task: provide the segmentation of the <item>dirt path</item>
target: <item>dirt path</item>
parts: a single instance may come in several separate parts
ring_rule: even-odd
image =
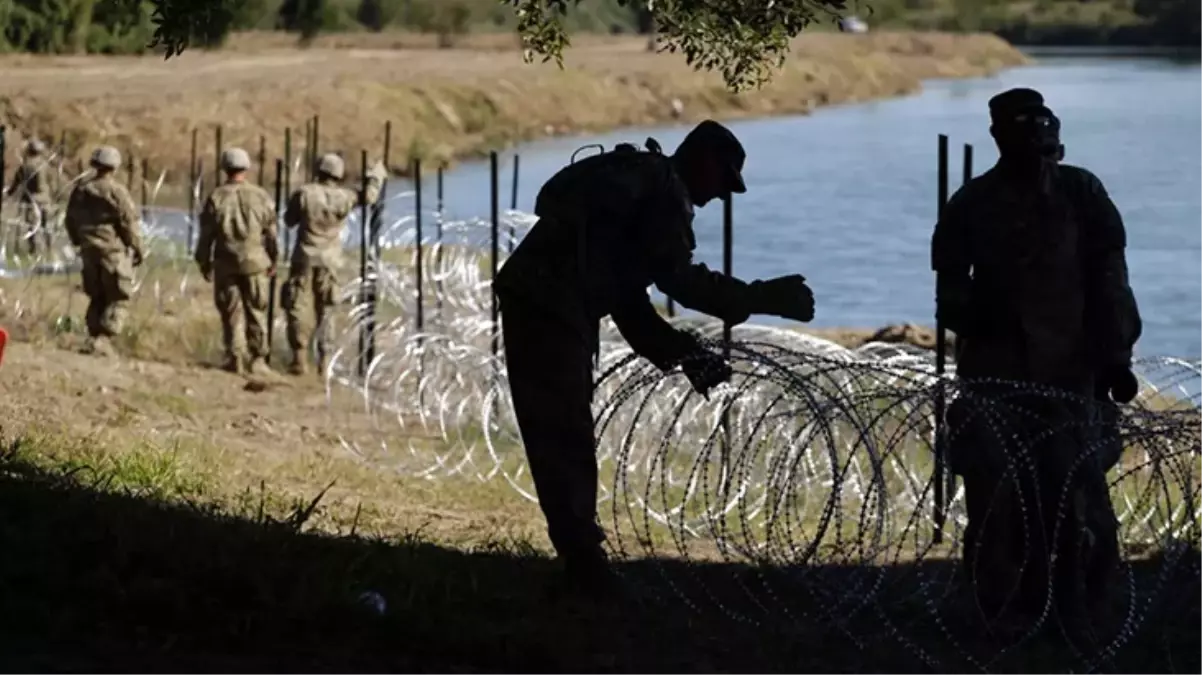
[[[183,471],[203,473],[225,497],[256,490],[264,483],[271,491],[309,500],[333,481],[319,526],[344,532],[355,517],[361,532],[365,527],[392,534],[431,528],[449,542],[479,542],[502,537],[540,540],[541,534],[536,506],[524,501],[501,481],[482,483],[467,478],[445,477],[435,480],[415,478],[360,460],[342,446],[341,438],[368,444],[374,439],[433,447],[442,442],[435,433],[405,432],[395,420],[373,420],[362,411],[362,399],[338,387],[329,398],[317,375],[303,380],[282,376],[267,385],[213,369],[117,358],[109,360],[51,347],[10,343],[0,370],[0,427],[9,438],[25,433],[48,434],[85,446],[77,450],[87,462],[106,454],[115,457],[146,448],[155,453],[177,454]]]

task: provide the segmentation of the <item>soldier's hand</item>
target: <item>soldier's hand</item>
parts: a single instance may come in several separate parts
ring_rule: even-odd
[[[1113,367],[1101,373],[1098,379],[1097,393],[1099,398],[1110,399],[1117,403],[1124,404],[1131,402],[1137,395],[1139,390],[1139,382],[1128,365],[1119,367]]]
[[[814,316],[814,297],[812,291],[805,282],[805,278],[800,275],[790,275],[767,280],[758,281],[751,283],[752,305],[752,313],[768,314],[805,322],[812,320]]]
[[[704,349],[700,349],[686,357],[681,364],[682,369],[696,393],[706,396],[713,387],[730,380],[733,372],[726,360],[719,355]]]
[[[135,248],[132,252],[132,263],[134,267],[140,267],[144,261],[144,257],[142,252]]]
[[[371,177],[376,178],[382,181],[388,178],[388,171],[385,165],[382,161],[377,161],[368,172],[368,176]]]
[[[204,264],[199,265],[203,279],[207,282],[212,282],[212,270],[210,265]]]

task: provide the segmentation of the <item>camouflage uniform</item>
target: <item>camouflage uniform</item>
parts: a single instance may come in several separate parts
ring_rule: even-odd
[[[214,286],[214,299],[221,321],[226,370],[242,372],[249,363],[251,371],[267,370],[266,359],[270,348],[265,339],[267,332],[265,318],[270,292],[269,275],[278,257],[278,238],[275,209],[271,196],[262,188],[236,177],[250,168],[249,155],[239,147],[223,152],[223,168],[232,176],[228,182],[214,190],[205,202],[201,214],[195,259],[207,279],[211,276]]]
[[[1099,395],[1115,375],[1130,368],[1132,349],[1141,332],[1140,316],[1128,280],[1124,251],[1126,242],[1123,221],[1098,178],[1083,168],[1046,161],[1031,166],[1008,160],[1005,152],[997,165],[960,189],[948,204],[932,238],[932,267],[938,272],[937,311],[942,323],[956,334],[957,375],[963,380],[963,394],[948,410],[952,472],[964,477],[969,520],[965,538],[965,560],[988,609],[999,610],[1002,597],[1019,588],[1019,608],[1041,612],[1049,583],[1047,564],[1055,550],[1057,602],[1067,611],[1077,611],[1087,594],[1099,600],[1117,555],[1117,530],[1104,473],[1117,461],[1121,446],[1098,433],[1100,416],[1114,417],[1113,403]],[[1068,506],[1062,511],[1059,501],[1071,474],[1072,487]],[[1033,387],[1055,388],[1068,394],[1057,397],[1032,392]],[[1086,550],[1079,547],[1081,536],[1091,540]]]
[[[27,242],[29,252],[36,256],[40,248],[48,250],[50,239],[47,227],[49,210],[53,202],[53,189],[49,167],[43,155],[45,147],[40,141],[32,140],[27,144],[25,160],[15,169],[9,192],[18,198],[18,214],[21,225],[21,239]],[[40,238],[43,246],[38,247]]]
[[[114,148],[102,147],[93,154],[92,165],[97,172],[75,184],[68,200],[65,225],[71,243],[78,249],[82,265],[83,290],[90,300],[86,321],[93,349],[99,353],[107,353],[110,348],[109,339],[121,332],[125,320],[133,277],[133,268],[141,264],[143,253],[140,217],[136,206],[126,187],[114,179],[112,171],[120,165],[120,153]]]
[[[324,368],[327,347],[332,338],[329,311],[337,302],[337,272],[342,260],[341,234],[346,220],[355,208],[376,203],[387,173],[380,163],[369,173],[366,194],[338,185],[344,174],[343,160],[339,156],[331,154],[322,157],[317,167],[318,181],[301,187],[289,197],[284,219],[286,226],[299,228],[291,259],[289,277],[282,290],[281,304],[285,312],[289,345],[294,353],[292,371],[298,375],[308,370],[304,352],[316,328],[321,332],[315,337],[319,368]],[[312,312],[312,324],[306,320],[306,309]]]
[[[514,408],[541,507],[547,519],[550,538],[571,576],[582,575],[584,581],[605,573],[602,532],[596,521],[597,472],[591,407],[593,358],[598,348],[599,320],[609,315],[634,350],[664,370],[681,363],[695,388],[702,392],[730,375],[723,359],[700,350],[696,338],[675,328],[659,315],[646,292],[652,282],[682,305],[738,325],[754,312],[777,313],[805,320],[812,318],[812,297],[799,276],[749,284],[694,263],[693,205],[709,201],[691,193],[679,170],[685,149],[705,147],[724,168],[722,193],[742,192],[742,148],[727,129],[708,121],[693,132],[673,158],[624,146],[612,152],[578,161],[557,173],[541,189],[534,209],[539,219],[498,273],[494,287],[500,302],[506,363]]]

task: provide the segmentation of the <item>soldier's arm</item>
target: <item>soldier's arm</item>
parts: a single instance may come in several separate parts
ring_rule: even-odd
[[[135,252],[140,257],[144,254],[140,215],[136,205],[127,189],[122,186],[116,184],[112,196],[118,215],[117,233],[124,245]]]
[[[206,200],[200,212],[198,234],[194,256],[195,261],[203,272],[211,267],[214,244],[218,227],[218,215],[213,193]]]
[[[1121,215],[1099,179],[1088,171],[1083,171],[1087,204],[1085,230],[1083,234],[1083,262],[1087,329],[1092,338],[1095,362],[1101,367],[1130,365],[1133,347],[1142,334],[1142,321],[1135,297],[1129,282],[1128,269],[1125,255],[1126,234]]]
[[[68,196],[66,212],[64,216],[64,227],[67,231],[68,237],[72,245],[77,248],[81,246],[82,240],[80,231],[81,217],[81,208],[79,191],[77,187],[72,189]]]
[[[749,284],[741,280],[709,269],[707,265],[692,261],[695,242],[692,226],[693,215],[687,204],[687,196],[678,188],[669,188],[655,200],[644,222],[647,236],[643,243],[651,262],[652,279],[657,288],[683,306],[736,325],[747,320],[751,314]]]
[[[303,207],[302,190],[298,189],[288,198],[284,215],[284,222],[286,227],[293,228],[297,227],[300,223],[303,212]]]
[[[21,187],[25,180],[25,168],[23,164],[19,164],[15,169],[12,176],[11,182],[7,190],[7,194],[14,196],[18,195]]]
[[[380,196],[384,182],[387,177],[387,171],[382,163],[378,162],[368,173],[366,187],[359,190],[358,199],[359,204],[373,205],[377,202]]]
[[[957,335],[965,335],[971,331],[971,272],[972,266],[968,238],[965,197],[962,190],[950,200],[935,227],[931,242],[931,266],[936,275],[936,285],[935,300],[937,321]]]
[[[279,238],[276,212],[273,199],[264,189],[261,194],[260,216],[263,220],[263,244],[273,265],[279,260]]]
[[[665,370],[696,348],[696,341],[691,335],[675,328],[658,313],[646,292],[633,293],[611,312],[611,317],[622,336],[636,353],[650,361],[660,369]]]

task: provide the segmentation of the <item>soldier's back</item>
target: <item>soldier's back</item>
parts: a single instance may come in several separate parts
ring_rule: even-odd
[[[230,273],[253,274],[267,270],[272,265],[264,245],[264,236],[275,216],[272,198],[263,188],[248,182],[235,182],[220,186],[210,195],[209,204],[216,228],[213,255],[214,270]]]
[[[26,158],[20,166],[20,193],[18,197],[21,201],[42,204],[48,203],[51,198],[51,189],[48,163],[41,157]]]
[[[127,189],[110,175],[103,176],[91,176],[77,183],[70,196],[67,217],[76,227],[80,237],[81,249],[102,253],[123,253],[126,247],[118,233],[124,215],[122,204],[132,203]]]
[[[358,204],[358,198],[355,192],[341,186],[315,183],[302,186],[299,190],[301,212],[300,217],[300,231],[293,255],[293,263],[316,267],[337,267],[341,260],[341,235],[347,218]]]

